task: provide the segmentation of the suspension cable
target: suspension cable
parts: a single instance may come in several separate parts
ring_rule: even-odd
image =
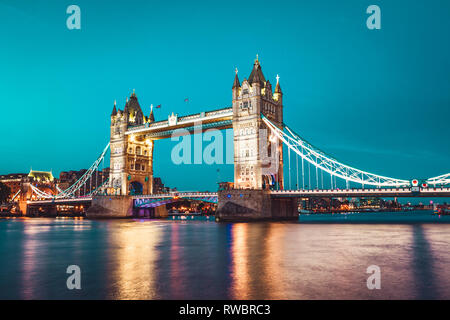
[[[262,119],[272,132],[275,135],[285,144],[305,160],[323,170],[333,176],[343,179],[347,179],[351,182],[368,185],[377,186],[389,186],[393,187],[397,186],[410,186],[410,181],[398,179],[377,175],[348,166],[328,156],[320,150],[314,147],[292,131],[285,124],[284,127],[288,132],[286,133],[282,130],[273,124],[263,115],[261,115]]]

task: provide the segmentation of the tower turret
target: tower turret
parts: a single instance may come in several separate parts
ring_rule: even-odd
[[[277,74],[276,80],[277,78],[277,83],[275,88],[274,99],[276,101],[280,104],[282,104],[282,92],[281,87],[279,83],[279,79],[280,79],[279,75]]]
[[[115,100],[114,102],[114,106],[112,111],[111,116],[116,116],[117,115],[116,102]]]
[[[153,104],[151,104],[150,109],[151,109],[150,112],[148,119],[149,124],[150,123],[155,121],[153,110]]]
[[[240,82],[238,76],[238,70],[236,67],[235,72],[235,76],[232,88],[233,96],[233,100],[235,99],[239,96],[240,86],[241,88]]]
[[[130,96],[130,98],[127,97],[126,102],[124,109],[124,114],[127,121],[129,125],[140,125],[144,123],[144,115],[140,106],[136,95],[134,90],[133,88],[133,92]]]

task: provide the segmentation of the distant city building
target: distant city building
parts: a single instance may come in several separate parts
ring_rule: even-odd
[[[27,192],[32,192],[26,197],[29,199],[37,199],[36,195],[25,185],[27,184],[31,184],[47,194],[54,195],[60,192],[58,189],[63,190],[67,189],[81,178],[87,171],[85,168],[77,171],[74,170],[61,172],[59,179],[54,177],[52,171],[42,171],[32,170],[28,173],[15,173],[0,175],[0,181],[11,189],[10,200],[19,191],[29,190]],[[109,177],[109,168],[104,168],[103,170],[94,172],[90,179],[88,179],[85,187],[78,191],[76,195],[88,194],[100,187]]]
[[[27,180],[28,176],[28,174],[24,173],[14,173],[10,174],[0,175],[0,182],[4,184],[10,188],[11,192],[10,198],[11,197],[13,197],[21,188],[22,183]]]
[[[50,172],[44,171],[42,171],[30,170],[30,173],[28,174],[29,182],[33,182],[46,183],[50,184],[55,180],[51,171]]]
[[[109,177],[109,172],[110,172],[109,168],[104,168],[104,169],[93,173],[84,186],[77,193],[77,195],[88,194],[95,190],[103,184]],[[69,171],[62,171],[59,178],[57,182],[59,189],[64,190],[68,188],[79,180],[87,171],[87,169],[82,169],[77,171],[73,170]]]
[[[14,197],[19,190],[22,190],[23,183],[30,183],[41,188],[44,192],[53,193],[54,181],[55,179],[51,171],[44,171],[30,170],[29,174],[23,173],[14,173],[10,174],[0,175],[0,182],[6,185],[10,188],[11,192],[10,198]]]
[[[170,191],[170,188],[164,186],[160,177],[154,177],[153,180],[153,193],[159,194],[164,193],[166,193]]]

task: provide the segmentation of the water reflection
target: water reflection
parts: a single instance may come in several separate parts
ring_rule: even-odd
[[[161,229],[158,224],[149,225],[136,222],[127,222],[109,231],[110,241],[110,251],[113,255],[113,260],[112,265],[115,269],[111,270],[112,293],[113,299],[153,299],[158,298],[156,272],[156,261],[158,257],[157,247],[161,237]]]
[[[437,288],[435,284],[433,266],[433,261],[432,250],[428,241],[422,225],[416,224],[413,227],[413,261],[412,266],[416,287],[417,299],[435,299],[439,296]]]
[[[290,257],[285,257],[285,237],[286,233],[283,231],[286,229],[284,225],[276,223],[268,224],[266,239],[266,245],[264,255],[264,267],[265,281],[267,288],[267,294],[266,299],[284,299],[286,298],[284,286],[286,280],[284,276],[286,272],[281,272],[285,267],[285,259]]]
[[[176,298],[177,297],[182,296],[183,289],[182,286],[182,281],[180,281],[182,276],[182,271],[180,268],[181,250],[179,240],[179,231],[180,225],[175,223],[171,229],[170,238],[171,243],[170,258],[170,270],[169,268],[170,276],[170,284],[171,290]]]
[[[36,282],[37,278],[36,274],[37,260],[36,256],[37,252],[38,241],[32,238],[34,236],[25,230],[25,238],[23,241],[23,248],[22,277],[22,289],[21,291],[22,295],[22,299],[32,299],[36,296],[35,291],[38,287]],[[30,226],[25,229],[32,228],[34,226]]]
[[[250,299],[249,290],[249,286],[250,280],[248,255],[247,232],[249,224],[243,223],[235,224],[231,227],[232,238],[231,248],[232,264],[232,278],[231,291],[233,299]]]
[[[284,290],[284,272],[282,272],[285,258],[284,245],[285,225],[276,223],[270,224],[256,224],[241,223],[232,225],[232,241],[231,246],[232,262],[232,276],[231,291],[233,299],[281,299],[285,297]]]
[[[38,219],[0,221],[0,256],[4,262],[0,276],[0,298],[45,299],[304,299],[450,299],[450,236],[450,225],[392,224],[309,225],[290,223],[246,223],[226,224],[210,222],[129,221],[82,221]],[[82,272],[82,291],[66,290],[66,267],[72,264],[80,265]],[[366,270],[369,265],[379,265],[382,273],[381,290],[368,290],[366,284],[367,276]]]

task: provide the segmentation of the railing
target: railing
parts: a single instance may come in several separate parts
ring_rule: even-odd
[[[177,121],[177,125],[184,124],[190,122],[194,120],[201,120],[201,119],[205,120],[209,118],[213,118],[217,116],[230,115],[232,114],[232,108],[222,108],[224,109],[215,110],[207,112],[198,113],[196,114],[178,117]],[[161,121],[155,122],[148,124],[141,125],[128,128],[127,132],[132,132],[144,129],[156,129],[170,126],[168,120],[163,120]]]
[[[141,195],[135,195],[134,194],[133,199],[152,198],[160,198],[177,197],[181,197],[179,198],[191,196],[202,197],[212,197],[217,196],[217,193],[213,192],[172,192],[170,193],[159,194]]]
[[[444,187],[435,187],[431,188],[420,188],[416,191],[410,188],[389,188],[387,189],[371,188],[337,189],[310,189],[288,190],[272,190],[271,193],[274,194],[332,194],[330,193],[339,194],[350,194],[354,193],[357,194],[361,193],[368,194],[378,194],[407,193],[416,193],[414,192],[423,193],[432,193],[436,192],[441,193],[450,193],[450,188]]]

